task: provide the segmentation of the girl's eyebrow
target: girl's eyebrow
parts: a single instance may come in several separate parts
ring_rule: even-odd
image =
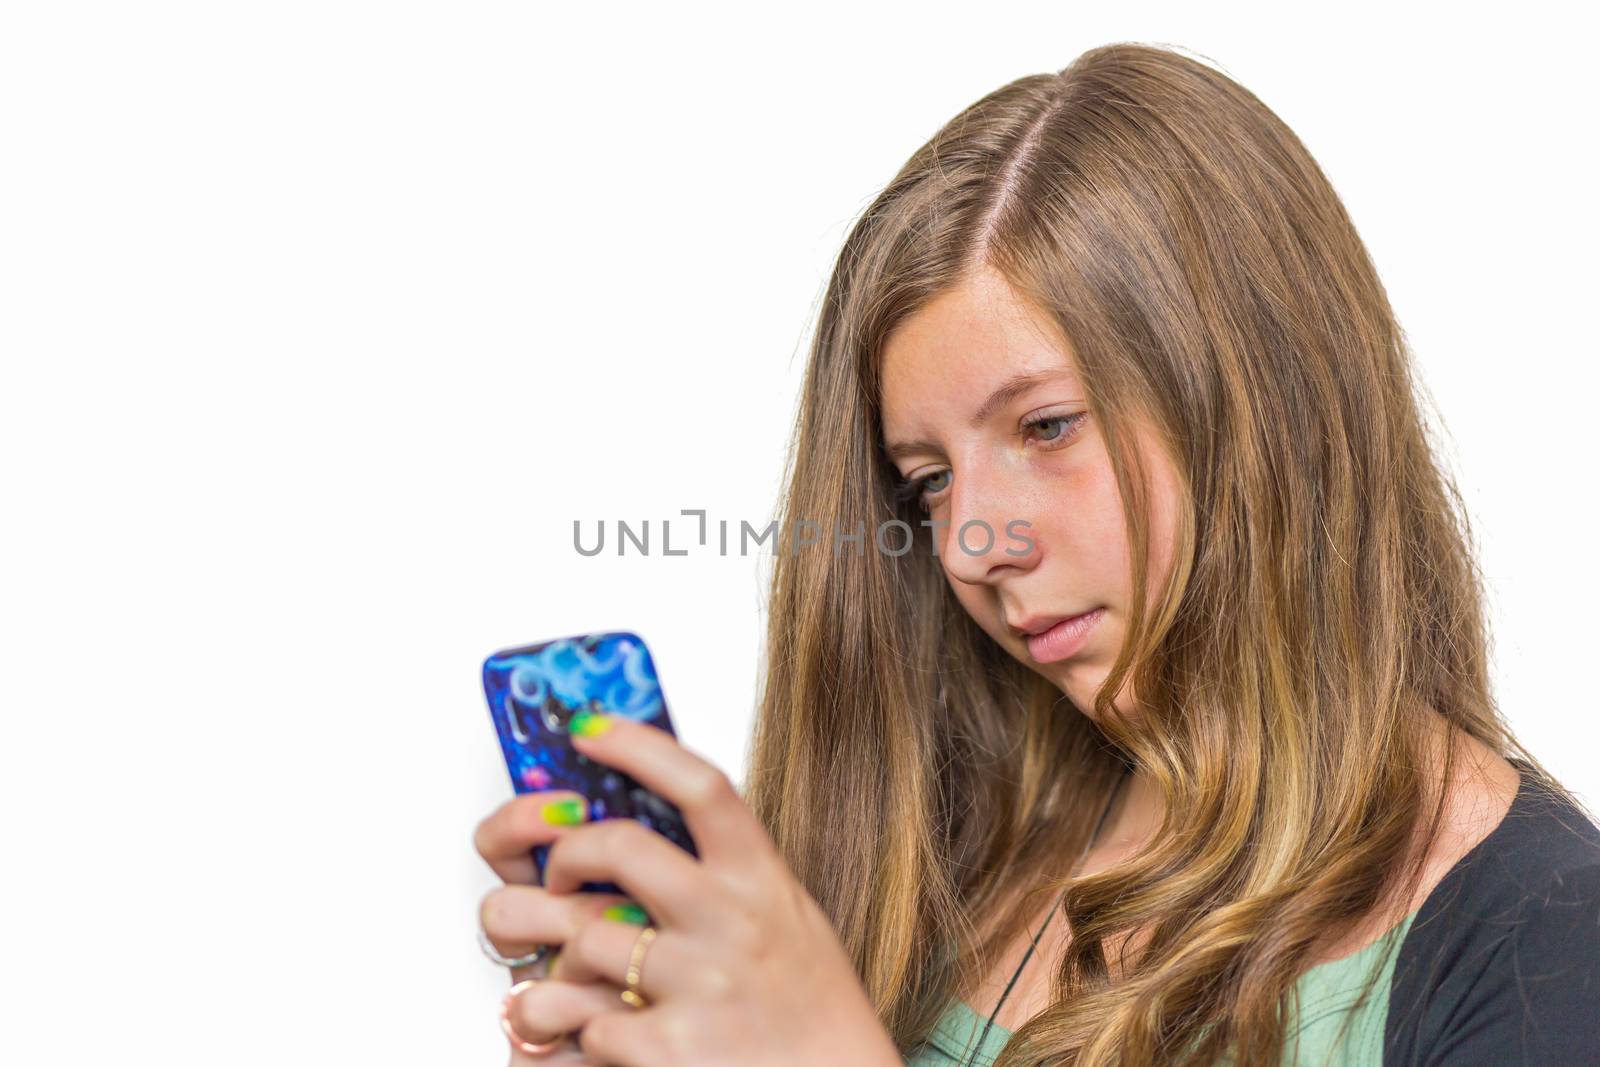
[[[1058,368],[1052,368],[1035,372],[1016,375],[997,388],[972,416],[970,422],[973,428],[978,428],[998,408],[1010,402],[1038,385],[1055,379],[1072,377],[1071,372]]]
[[[1073,378],[1070,371],[1058,368],[1052,368],[1033,372],[1017,374],[997,387],[971,416],[969,422],[974,429],[979,428],[996,410],[1039,385],[1053,380]],[[933,442],[918,440],[892,443],[886,446],[886,453],[890,459],[900,459],[907,455],[938,450]]]

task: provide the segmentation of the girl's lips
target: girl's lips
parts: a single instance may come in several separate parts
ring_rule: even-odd
[[[1027,636],[1025,640],[1030,656],[1038,663],[1056,662],[1068,658],[1080,650],[1106,609],[1101,607],[1058,623],[1040,634]]]

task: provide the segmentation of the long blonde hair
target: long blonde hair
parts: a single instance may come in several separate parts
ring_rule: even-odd
[[[1287,1033],[1279,1005],[1326,936],[1371,912],[1395,879],[1420,887],[1419,819],[1433,841],[1444,806],[1430,803],[1418,706],[1529,768],[1537,783],[1573,799],[1513,737],[1491,697],[1483,597],[1462,497],[1430,448],[1406,343],[1369,256],[1327,179],[1297,137],[1256,97],[1214,68],[1167,49],[1120,43],[1090,50],[1060,72],[1021,77],[964,109],[914,155],[853,226],[833,270],[812,342],[778,519],[780,532],[816,522],[824,539],[811,549],[779,544],[772,575],[764,682],[744,791],[796,875],[830,917],[884,1023],[903,1051],[914,1047],[957,993],[971,988],[1062,887],[1073,939],[1055,977],[1055,1003],[1018,1030],[999,1064],[1153,1064],[1276,1064]],[[896,517],[916,527],[916,503],[897,502],[879,434],[878,357],[894,326],[983,265],[1051,315],[1070,342],[1124,499],[1134,573],[1129,637],[1089,715],[994,643],[959,606],[923,536],[902,556],[874,550],[873,531]],[[1133,860],[1072,880],[1068,872],[1117,776],[1137,765],[1159,786],[1168,816],[1149,846]],[[1135,419],[1154,426],[1184,486],[1176,562],[1148,613],[1146,486],[1130,433]],[[1104,943],[1115,935],[1150,928],[1149,941],[1113,982]],[[1109,701],[1132,678],[1140,715],[1124,719]],[[865,531],[866,552],[829,550],[828,534]]]

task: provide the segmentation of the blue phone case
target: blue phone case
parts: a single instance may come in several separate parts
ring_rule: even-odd
[[[588,819],[631,818],[662,834],[694,856],[698,854],[677,808],[624,773],[584,757],[572,745],[566,724],[581,710],[605,711],[651,724],[676,736],[649,649],[638,635],[624,630],[561,638],[493,653],[483,664],[483,687],[514,789],[518,794],[551,790],[574,790],[589,799]],[[545,865],[549,844],[532,848],[541,886],[545,881]],[[584,882],[580,891],[627,893],[612,882]]]

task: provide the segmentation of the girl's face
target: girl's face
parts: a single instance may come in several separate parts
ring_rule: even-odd
[[[883,352],[881,405],[885,448],[904,481],[918,483],[930,526],[917,529],[917,538],[931,538],[952,589],[972,619],[1013,656],[1055,684],[1087,715],[1123,639],[1132,596],[1132,576],[1120,495],[1100,431],[1090,415],[1071,349],[1062,345],[1046,313],[1022,300],[999,275],[987,270],[935,298],[893,331]],[[1171,564],[1179,481],[1149,433],[1140,427],[1136,440],[1151,480],[1152,596]],[[1030,638],[1029,632],[1084,613],[1093,613],[1086,627],[1069,624]],[[1134,696],[1126,689],[1114,705],[1127,714]]]

